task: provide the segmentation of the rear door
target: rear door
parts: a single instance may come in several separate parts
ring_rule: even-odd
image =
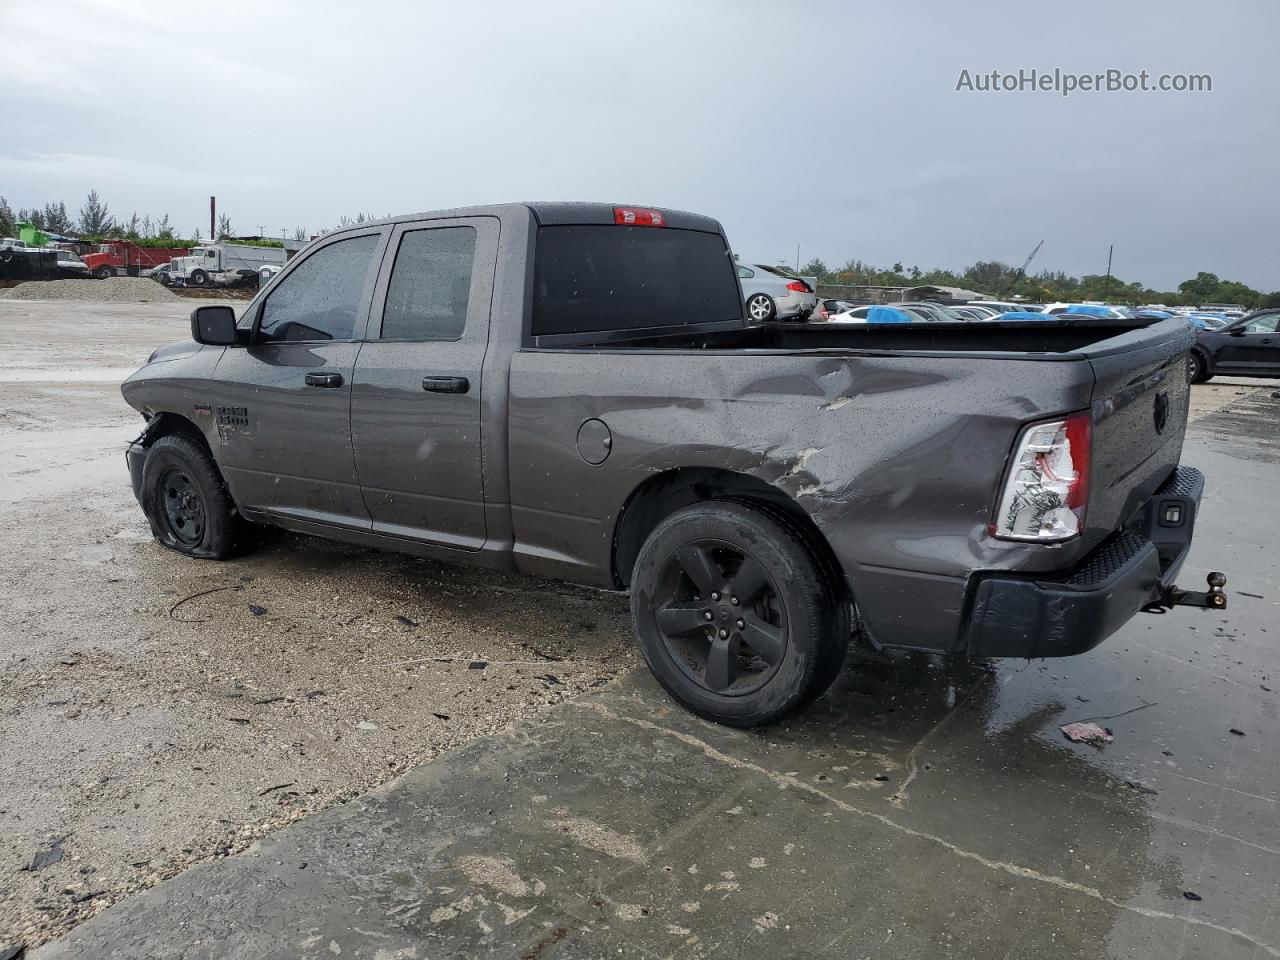
[[[356,468],[375,531],[467,550],[479,550],[486,537],[481,450],[482,410],[481,370],[488,341],[489,317],[500,221],[490,216],[408,222],[396,226],[374,298],[367,339],[355,364],[351,416]]]
[[[218,458],[240,505],[298,519],[368,529],[370,521],[356,478],[350,427],[351,386],[355,361],[365,329],[380,254],[390,227],[318,242],[298,257],[246,319],[257,329],[251,346],[225,349],[214,374],[213,411],[221,443]]]

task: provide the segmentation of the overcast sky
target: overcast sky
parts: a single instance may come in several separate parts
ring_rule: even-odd
[[[1019,264],[1038,240],[1046,241],[1032,268],[1102,274],[1112,242],[1117,276],[1168,289],[1202,269],[1267,290],[1280,289],[1280,55],[1280,3],[1256,2],[894,3],[625,2],[537,3],[229,0],[191,6],[99,0],[0,0],[0,191],[15,208],[64,199],[74,216],[89,188],[97,188],[116,215],[168,213],[183,233],[208,229],[208,197],[213,193],[239,233],[332,227],[342,214],[404,212],[508,200],[605,200],[688,209],[718,217],[744,260],[810,259],[960,268],[982,258]],[[1211,74],[1212,93],[957,93],[960,72],[1077,71]]]

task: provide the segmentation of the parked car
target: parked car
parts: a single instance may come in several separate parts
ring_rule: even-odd
[[[1026,309],[1025,305],[1012,302],[994,301],[969,301],[969,306],[987,307],[999,313],[1014,311],[1020,311]]]
[[[999,315],[993,311],[978,308],[965,305],[959,306],[951,306],[950,310],[964,319],[972,321],[984,321]]]
[[[1131,315],[1126,309],[1108,305],[1057,302],[1049,304],[1044,307],[1042,312],[1048,315],[1057,316],[1068,314],[1076,316],[1084,316],[1114,319],[1127,318]]]
[[[737,273],[741,287],[747,316],[754,323],[764,323],[776,320],[803,322],[814,312],[817,304],[816,294],[806,281],[783,274],[770,267],[763,265],[736,263]]]
[[[840,313],[850,310],[865,303],[865,301],[854,301],[838,299],[819,300],[815,314],[822,319],[828,319]]]
[[[222,560],[254,546],[255,523],[480,566],[628,591],[640,650],[661,685],[702,716],[741,727],[771,722],[819,697],[839,671],[855,627],[876,646],[980,657],[1062,657],[1092,648],[1142,609],[1194,602],[1173,585],[1191,542],[1204,476],[1179,464],[1188,404],[1184,358],[1194,336],[1185,321],[1045,325],[1037,334],[974,323],[967,338],[934,339],[928,325],[749,324],[721,225],[707,217],[675,211],[564,203],[475,207],[364,223],[316,239],[236,315],[226,304],[196,307],[189,340],[160,348],[121,387],[146,424],[126,453],[133,489],[159,543],[186,556]]]
[[[923,301],[921,302],[901,302],[894,305],[913,309],[917,312],[924,313],[936,321],[949,322],[961,321],[966,319],[947,306],[931,301]]]
[[[1197,328],[1202,329],[1216,330],[1226,326],[1231,322],[1227,317],[1218,314],[1196,313],[1191,313],[1185,315]]]
[[[141,277],[153,279],[162,284],[167,286],[171,284],[170,268],[170,263],[167,262],[143,269],[138,273]]]
[[[1254,312],[1241,319],[1217,329],[1202,329],[1197,332],[1196,341],[1189,354],[1189,377],[1192,383],[1202,383],[1220,374],[1272,378],[1280,377],[1280,334],[1276,331],[1280,320],[1280,309],[1267,309]]]
[[[860,324],[870,322],[907,322],[918,323],[933,322],[937,319],[929,313],[898,304],[890,304],[884,305],[873,304],[856,307],[831,317],[829,323],[853,323]],[[873,319],[872,311],[876,312]]]

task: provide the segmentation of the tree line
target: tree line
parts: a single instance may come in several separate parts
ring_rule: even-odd
[[[1138,282],[1128,282],[1114,276],[1098,275],[1070,276],[1060,271],[1044,271],[1030,276],[1000,261],[979,261],[958,273],[943,269],[923,271],[917,266],[906,268],[899,261],[886,270],[852,258],[837,269],[830,269],[822,259],[814,258],[804,265],[799,274],[806,276],[816,276],[821,284],[864,286],[952,286],[972,289],[998,299],[1018,298],[1038,302],[1075,302],[1093,300],[1132,304],[1163,303],[1169,305],[1197,305],[1209,303],[1233,303],[1252,308],[1280,306],[1280,291],[1264,293],[1237,281],[1223,280],[1213,273],[1204,271],[1181,283],[1175,291],[1158,291]]]
[[[190,236],[183,237],[165,212],[158,219],[148,214],[140,215],[135,211],[127,219],[114,215],[96,190],[90,190],[76,217],[72,215],[62,201],[14,210],[4,196],[0,196],[0,237],[17,237],[19,223],[26,223],[45,233],[74,236],[89,242],[114,239],[128,239],[145,246],[170,247],[194,246],[204,241],[198,227]],[[219,217],[214,239],[223,240],[233,239],[236,235],[230,218],[225,214]],[[293,233],[293,240],[306,240],[310,235],[304,227],[298,226]],[[279,245],[280,241],[267,241]]]

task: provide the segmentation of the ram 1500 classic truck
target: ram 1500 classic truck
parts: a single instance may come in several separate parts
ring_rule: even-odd
[[[229,306],[199,306],[191,316],[191,340],[158,349],[122,388],[147,425],[126,453],[134,489],[159,543],[194,557],[221,559],[252,546],[254,524],[629,592],[639,644],[658,681],[679,701],[704,716],[743,727],[772,721],[819,696],[840,669],[851,636],[881,647],[985,657],[1056,657],[1089,650],[1143,608],[1226,605],[1220,582],[1201,594],[1173,587],[1191,538],[1204,478],[1179,462],[1188,408],[1187,353],[1194,336],[1188,322],[1081,318],[1022,323],[759,326],[747,322],[730,247],[718,222],[692,213],[585,203],[530,203],[448,210],[362,224],[311,243],[235,317]]]

